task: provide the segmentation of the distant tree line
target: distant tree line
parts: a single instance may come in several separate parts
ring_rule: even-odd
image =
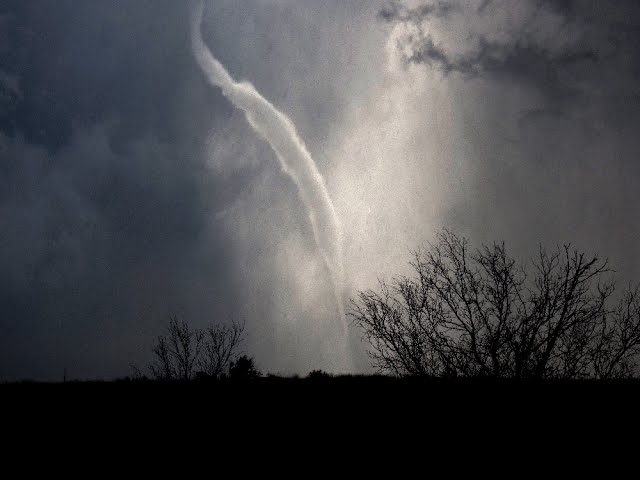
[[[350,314],[370,345],[370,355],[379,370],[401,376],[542,378],[567,379],[593,378],[602,379],[631,377],[637,373],[637,363],[640,352],[640,290],[630,286],[617,295],[607,261],[582,253],[568,245],[550,250],[541,247],[536,257],[527,263],[519,263],[507,253],[504,242],[473,249],[466,238],[445,230],[438,234],[436,242],[415,252],[411,264],[416,275],[395,277],[390,282],[380,281],[379,289],[362,291],[352,302]]]
[[[527,262],[518,262],[508,254],[504,242],[472,248],[467,239],[444,229],[436,236],[436,241],[412,253],[413,276],[397,276],[388,281],[380,280],[378,289],[361,291],[352,301],[349,313],[370,347],[368,352],[379,371],[401,377],[560,379],[617,379],[637,376],[640,356],[640,286],[617,291],[607,261],[565,245],[550,250],[540,247],[537,255]],[[163,381],[233,378],[252,379],[260,376],[253,359],[240,353],[245,324],[217,325],[203,329],[193,328],[185,321],[171,316],[165,333],[158,336],[152,347],[153,358],[149,366],[151,377]],[[317,380],[331,378],[327,373],[315,369],[308,378]]]

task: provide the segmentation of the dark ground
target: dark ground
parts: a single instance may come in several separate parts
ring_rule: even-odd
[[[285,378],[270,376],[247,381],[168,383],[134,380],[52,383],[20,382],[0,385],[3,436],[15,448],[62,448],[72,454],[79,448],[98,464],[109,461],[108,454],[120,459],[151,460],[156,467],[183,454],[195,465],[205,461],[225,462],[227,452],[251,458],[250,452],[270,452],[267,458],[273,462],[283,457],[288,463],[295,456],[313,464],[344,457],[371,467],[384,458],[404,458],[408,462],[437,462],[436,451],[455,456],[464,451],[486,451],[503,460],[514,455],[534,463],[541,454],[548,463],[559,455],[570,461],[568,451],[636,450],[640,421],[640,380],[608,381],[535,382],[484,380],[402,379],[379,376],[350,376],[311,378]]]
[[[187,382],[165,382],[126,379],[111,381],[70,381],[63,383],[20,382],[0,384],[0,397],[4,403],[26,408],[38,404],[37,410],[45,413],[85,411],[89,416],[98,412],[119,411],[126,415],[150,415],[157,411],[167,414],[183,409],[195,414],[214,408],[223,408],[242,416],[257,416],[275,413],[311,416],[325,412],[354,415],[373,415],[379,418],[413,416],[437,418],[441,415],[452,417],[480,417],[494,413],[502,415],[565,415],[569,417],[609,408],[630,409],[640,415],[640,379],[614,380],[531,381],[498,379],[423,379],[380,376],[331,376],[316,378],[279,377],[270,375],[249,380],[195,380]]]

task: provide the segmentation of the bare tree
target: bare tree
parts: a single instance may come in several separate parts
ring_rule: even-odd
[[[233,322],[231,326],[219,325],[207,328],[205,332],[204,346],[201,358],[199,360],[199,365],[203,373],[210,377],[217,378],[229,371],[231,364],[237,359],[239,347],[243,339],[244,324]]]
[[[591,345],[590,356],[593,360],[594,375],[599,378],[622,378],[631,376],[636,366],[636,360],[640,352],[640,287],[636,286],[627,290],[607,319],[600,324],[596,333],[596,341]]]
[[[149,367],[154,378],[161,380],[189,380],[201,372],[208,376],[217,378],[228,371],[232,363],[238,355],[238,350],[243,338],[244,324],[234,323],[230,326],[211,326],[204,330],[190,327],[185,320],[180,321],[175,316],[170,318],[166,335],[160,335],[152,348],[154,358]]]
[[[352,302],[351,316],[371,345],[370,355],[379,369],[398,375],[515,377],[522,378],[575,378],[590,377],[605,378],[627,376],[633,372],[640,349],[640,292],[629,289],[615,309],[608,307],[615,287],[607,279],[608,261],[586,256],[568,245],[549,252],[541,247],[537,257],[528,265],[519,266],[507,253],[503,243],[472,250],[467,239],[444,229],[427,249],[415,252],[412,264],[416,277],[396,277],[389,284],[381,280],[379,291],[365,290]]]
[[[172,317],[169,324],[169,342],[171,354],[175,361],[178,379],[184,380],[188,380],[192,378],[194,374],[194,368],[196,365],[203,347],[204,333],[199,329],[192,329],[186,321],[179,321],[176,317]]]
[[[152,351],[155,357],[150,366],[150,370],[154,378],[161,380],[172,380],[176,378],[176,371],[173,360],[166,337],[161,335],[158,339],[157,343],[152,347]]]
[[[158,337],[158,341],[152,348],[155,358],[150,367],[151,371],[155,378],[166,380],[188,380],[194,377],[194,368],[200,356],[204,342],[204,333],[199,329],[192,329],[186,321],[180,321],[174,316],[170,318],[166,336],[162,335]]]

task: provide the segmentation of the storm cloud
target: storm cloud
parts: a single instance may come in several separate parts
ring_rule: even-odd
[[[407,62],[427,65],[447,73],[457,72],[467,78],[484,77],[500,82],[521,84],[535,90],[559,111],[567,107],[567,102],[586,102],[588,96],[596,93],[604,78],[603,71],[624,68],[618,75],[620,80],[632,81],[637,76],[638,52],[638,6],[633,2],[623,2],[614,10],[588,2],[531,1],[513,5],[508,2],[490,0],[481,3],[465,2],[450,2],[409,8],[397,2],[392,3],[381,10],[381,19],[391,23],[402,24],[406,31],[398,40],[398,47],[403,53]]]
[[[0,8],[0,300],[0,379],[35,378],[109,378],[130,374],[129,364],[147,365],[151,343],[175,313],[197,326],[243,320],[248,324],[244,349],[264,372],[303,374],[315,368],[335,369],[335,293],[295,183],[280,171],[277,155],[219,90],[211,88],[192,53],[188,2],[8,0]],[[207,2],[202,37],[234,79],[248,81],[293,123],[324,179],[342,227],[345,303],[357,290],[376,286],[377,278],[406,273],[410,250],[431,239],[439,228],[448,227],[477,241],[503,240],[518,257],[535,253],[538,244],[568,243],[609,257],[622,282],[639,280],[640,124],[640,11],[635,2],[521,1],[438,2],[219,0]],[[357,332],[349,332],[355,371],[368,371],[369,365]]]
[[[394,2],[383,8],[380,19],[392,27],[394,48],[408,72],[418,71],[448,85],[450,105],[460,123],[451,133],[469,149],[457,158],[465,163],[460,176],[462,189],[450,203],[442,222],[483,238],[499,237],[529,248],[536,242],[573,242],[611,257],[625,279],[635,276],[638,268],[637,246],[640,228],[634,212],[639,199],[635,185],[639,179],[638,143],[633,132],[639,124],[640,10],[635,2],[620,2],[613,7],[596,2],[533,1],[523,2],[482,1],[437,3],[437,7]]]
[[[326,339],[336,321],[334,287],[326,278],[305,210],[300,207],[295,185],[273,168],[278,159],[220,93],[211,89],[192,55],[189,8],[180,2],[8,2],[0,7],[0,209],[3,224],[0,253],[2,313],[0,324],[0,378],[60,379],[65,370],[70,378],[110,378],[131,373],[130,362],[144,368],[149,359],[150,344],[166,325],[169,315],[177,314],[197,326],[243,320],[247,322],[246,350],[265,371],[303,373],[314,368],[331,368],[332,341]],[[205,33],[207,43],[220,52],[234,75],[248,77],[286,108],[314,149],[323,142],[345,100],[328,80],[334,73],[323,70],[329,62],[348,72],[356,68],[342,50],[332,51],[330,45],[366,43],[349,24],[361,15],[375,25],[375,11],[333,3],[317,9],[306,5],[225,1],[211,3]],[[346,33],[336,41],[321,37],[324,27]],[[352,82],[347,73],[335,74],[345,84]],[[256,61],[269,56],[271,64]]]

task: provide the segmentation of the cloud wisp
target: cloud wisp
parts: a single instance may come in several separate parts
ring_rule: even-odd
[[[342,252],[342,234],[339,220],[322,176],[291,120],[268,101],[249,82],[235,82],[225,68],[213,55],[203,40],[201,26],[204,13],[204,2],[198,1],[193,8],[191,21],[192,43],[193,52],[198,63],[211,85],[219,87],[234,106],[245,112],[248,121],[255,132],[267,141],[276,154],[282,169],[293,181],[297,187],[301,199],[308,213],[317,247],[330,273],[337,303],[339,321],[337,326],[340,330],[339,335],[346,343],[348,329],[344,312],[343,299],[344,280]],[[338,348],[345,350],[341,368],[350,368],[346,346]]]

